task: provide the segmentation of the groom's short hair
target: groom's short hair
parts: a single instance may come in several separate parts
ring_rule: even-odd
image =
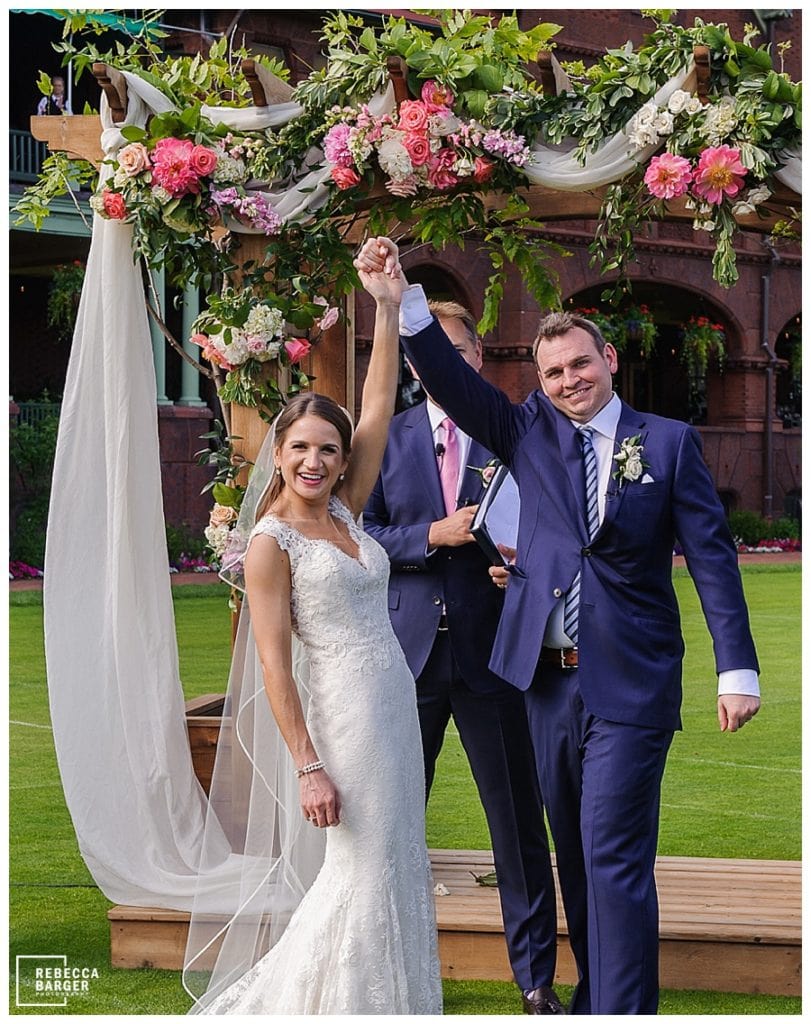
[[[560,337],[575,328],[580,328],[590,335],[593,340],[598,352],[602,353],[605,347],[606,342],[597,325],[582,316],[567,312],[553,312],[541,318],[532,350],[533,359],[537,364],[537,352],[540,344],[544,341]]]
[[[474,347],[478,344],[477,324],[473,315],[466,307],[455,301],[448,301],[428,300],[429,311],[439,320],[446,319],[458,319],[463,325],[471,343]]]

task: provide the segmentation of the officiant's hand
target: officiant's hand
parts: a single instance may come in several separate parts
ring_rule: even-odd
[[[470,505],[462,507],[446,517],[431,524],[428,535],[428,543],[429,549],[445,546],[458,546],[475,541],[470,529],[478,505]]]
[[[487,570],[495,585],[501,589],[505,589],[510,579],[510,575],[506,566],[492,566]],[[516,549],[503,544],[497,544],[497,547],[500,552],[510,563],[514,562],[516,555]]]
[[[338,792],[325,770],[321,769],[307,774],[300,776],[300,802],[304,816],[312,825],[319,827],[325,827],[339,824],[341,804]]]

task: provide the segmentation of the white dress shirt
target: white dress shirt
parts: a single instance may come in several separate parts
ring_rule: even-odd
[[[614,442],[622,405],[617,395],[613,394],[611,399],[593,418],[588,425],[595,429],[592,436],[598,468],[598,503],[599,521],[603,519],[614,451]],[[403,294],[400,309],[400,333],[404,336],[412,336],[427,327],[433,320],[421,284],[407,286]],[[750,669],[737,669],[720,672],[718,678],[718,695],[735,694],[759,697],[758,673]],[[543,645],[558,648],[572,647],[572,642],[563,629],[563,603],[561,599],[547,621]],[[433,404],[429,402],[429,415]]]

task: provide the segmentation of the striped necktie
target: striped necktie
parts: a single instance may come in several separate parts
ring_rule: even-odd
[[[586,515],[590,540],[595,536],[599,526],[598,487],[597,461],[592,439],[593,427],[577,427],[583,450],[586,504]],[[581,575],[579,571],[565,598],[563,622],[564,630],[576,647],[578,642],[579,599]]]

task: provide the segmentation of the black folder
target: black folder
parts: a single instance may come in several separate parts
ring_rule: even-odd
[[[492,565],[504,566],[508,562],[496,546],[500,543],[515,547],[516,543],[519,503],[517,489],[515,482],[504,464],[498,464],[490,481],[483,489],[478,508],[471,525],[471,532]]]

